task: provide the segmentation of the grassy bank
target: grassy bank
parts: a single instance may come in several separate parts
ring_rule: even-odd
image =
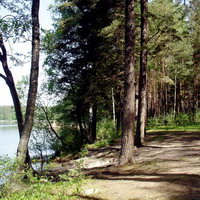
[[[52,174],[53,175],[44,173],[43,175],[33,175],[32,170],[23,171],[19,173],[15,173],[18,165],[17,161],[14,160],[7,157],[0,157],[0,181],[5,184],[0,185],[0,199],[5,200],[42,200],[47,199],[56,200],[60,200],[77,199],[77,196],[80,195],[82,186],[87,180],[85,176],[81,170],[80,165],[78,165],[64,174],[59,174],[59,172]]]

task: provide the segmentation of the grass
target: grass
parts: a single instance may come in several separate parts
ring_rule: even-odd
[[[4,200],[45,200],[43,199],[50,200],[66,200],[77,199],[77,195],[81,194],[81,190],[82,184],[86,181],[85,177],[81,176],[75,177],[70,177],[67,175],[62,175],[62,180],[58,181],[59,182],[54,182],[45,178],[39,178],[41,179],[36,181],[36,180],[28,182],[29,183],[24,184],[19,189],[13,192],[10,192],[12,189],[10,184],[8,188],[4,188],[3,192],[1,194],[1,199]],[[15,185],[12,187],[16,187]]]
[[[77,199],[77,195],[81,194],[81,188],[83,183],[85,183],[87,179],[81,170],[81,163],[76,166],[75,168],[71,169],[68,173],[60,175],[58,173],[55,178],[49,175],[47,176],[33,176],[32,172],[31,170],[23,171],[20,173],[13,173],[15,169],[11,166],[13,165],[10,160],[6,160],[5,158],[2,158],[2,162],[4,159],[7,163],[2,170],[6,172],[1,174],[1,178],[5,177],[5,184],[1,185],[0,192],[0,199],[5,200],[45,200],[43,199],[50,200],[66,200]],[[10,171],[10,176],[5,174]]]
[[[28,190],[27,188],[22,190],[23,191],[18,191],[14,193],[6,195],[6,196],[0,199],[4,200],[42,200],[47,199],[56,200],[60,200],[77,199],[75,198],[75,194],[73,191],[73,186],[67,182],[61,182],[55,183],[51,182],[47,181],[49,182],[42,182],[29,185]]]
[[[171,126],[165,126],[149,127],[147,130],[147,132],[151,132],[164,131],[200,131],[200,124],[196,124],[194,125],[178,126],[177,125]]]

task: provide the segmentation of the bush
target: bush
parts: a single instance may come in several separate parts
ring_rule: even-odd
[[[60,137],[62,140],[62,145],[61,142],[57,140],[57,141],[52,144],[51,148],[56,152],[62,152],[66,153],[77,152],[81,149],[82,145],[82,142],[80,132],[76,129],[68,127],[64,126],[66,127],[62,127],[59,133]]]
[[[191,121],[191,115],[183,113],[179,113],[176,117],[175,120],[175,124],[179,126],[189,125],[195,123]]]
[[[197,110],[195,113],[195,122],[198,124],[200,124],[200,110]]]
[[[103,120],[97,123],[97,139],[100,140],[111,140],[116,137],[115,125],[113,121],[114,120],[107,119],[103,119]]]
[[[1,183],[0,194],[0,198],[2,198],[10,194],[10,193],[17,192],[22,190],[27,187],[26,186],[27,182],[32,182],[33,178],[34,179],[32,170],[26,170],[28,171],[21,170],[23,171],[18,171],[17,168],[19,165],[19,163],[16,158],[15,160],[10,158],[6,156],[2,156],[4,157],[0,157],[0,179]]]
[[[193,114],[179,113],[174,118],[174,114],[168,114],[165,116],[160,116],[153,118],[148,119],[148,127],[151,128],[155,128],[161,126],[184,126],[193,125],[200,122],[200,112],[198,111],[197,113],[196,111],[195,118]]]
[[[4,183],[8,180],[9,176],[13,174],[16,168],[16,164],[15,161],[10,158],[6,156],[0,156],[0,183]]]
[[[118,137],[116,133],[115,124],[113,120],[109,119],[103,119],[103,120],[97,123],[97,138],[98,142],[105,143],[103,144],[108,143],[109,143],[116,139]]]
[[[31,170],[23,171],[19,173],[15,174],[17,165],[17,162],[10,159],[6,157],[1,157],[0,162],[1,172],[1,177],[5,181],[2,185],[0,189],[0,199],[5,200],[39,200],[48,199],[55,200],[60,199],[64,200],[73,199],[77,199],[77,195],[81,192],[81,187],[84,182],[86,178],[81,171],[81,163],[78,163],[76,168],[75,168],[65,175],[60,175],[61,180],[57,182],[53,182],[48,179],[52,177],[43,177],[33,176],[33,172]]]

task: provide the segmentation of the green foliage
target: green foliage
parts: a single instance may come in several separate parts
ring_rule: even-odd
[[[62,126],[59,132],[60,137],[62,140],[62,146],[59,141],[53,144],[52,145],[52,149],[56,151],[59,151],[65,153],[76,152],[80,151],[80,150],[82,146],[82,142],[80,132],[75,128],[67,126]]]
[[[84,145],[80,150],[79,155],[79,157],[86,157],[87,156],[89,152],[87,146],[88,145]]]
[[[11,159],[5,156],[0,158],[0,171],[1,169],[0,178],[1,185],[0,192],[0,197],[4,197],[12,193],[12,192],[16,192],[21,190],[25,188],[27,183],[30,182],[31,182],[36,178],[31,174],[33,174],[31,170],[24,171],[26,170],[19,171],[18,169],[19,163],[17,159]]]
[[[46,199],[57,200],[62,200],[77,199],[76,195],[79,190],[80,192],[80,187],[83,183],[78,180],[74,181],[68,179],[68,181],[60,181],[56,183],[51,182],[46,179],[42,179],[38,181],[27,186],[29,187],[25,189],[24,190],[9,194],[1,199],[4,200],[28,200],[26,199],[33,200],[42,200]]]
[[[6,156],[0,156],[0,182],[4,182],[5,183],[8,179],[9,175],[12,175],[13,174],[15,169],[16,169],[16,165],[15,161],[14,161],[8,157]]]
[[[4,120],[11,121],[16,119],[15,114],[14,107],[12,106],[0,106],[0,120]]]
[[[119,15],[123,12],[123,5],[125,4],[120,1],[106,0],[93,0],[89,1],[81,0],[71,0],[66,3],[61,0],[52,8],[55,17],[55,30],[46,33],[44,40],[44,48],[47,54],[46,60],[49,86],[49,90],[58,94],[63,94],[64,98],[60,101],[63,105],[61,111],[62,123],[67,123],[79,126],[79,130],[88,139],[90,123],[89,109],[93,106],[105,110],[110,114],[111,106],[111,87],[117,92],[117,85],[121,85],[121,76],[118,80],[117,76],[120,74],[124,62],[123,55],[124,51],[123,46],[124,41],[123,32],[123,15]],[[101,111],[97,113],[97,120],[102,118],[99,113],[104,113]],[[80,127],[81,123],[84,128]]]
[[[191,125],[189,124],[196,123],[191,120],[192,118],[191,114],[179,113],[175,118],[175,124],[180,126],[187,125]]]
[[[110,144],[120,136],[116,134],[116,132],[115,123],[110,119],[104,119],[97,123],[97,141],[93,144],[88,146],[94,148],[99,148],[104,147]]]
[[[26,199],[33,200],[44,200],[42,199],[60,200],[77,199],[76,195],[81,192],[81,187],[84,182],[86,178],[81,171],[81,163],[76,165],[78,166],[71,170],[68,174],[60,175],[60,182],[53,182],[47,178],[43,177],[33,176],[33,172],[31,170],[23,171],[19,173],[15,173],[17,165],[17,162],[7,158],[1,158],[0,161],[1,177],[7,177],[4,179],[4,183],[0,189],[0,198],[3,200],[28,200]]]
[[[200,124],[200,110],[198,108],[195,113],[195,120],[196,124]]]
[[[113,120],[111,119],[103,119],[103,120],[97,123],[97,139],[100,140],[106,140],[111,141],[116,137],[116,133],[115,124]]]
[[[18,94],[20,100],[24,108],[26,105],[28,93],[29,81],[29,76],[22,76],[21,80],[17,82],[16,87]]]
[[[167,127],[171,128],[172,127],[182,127],[187,126],[200,125],[200,113],[198,109],[195,114],[191,113],[185,114],[187,113],[178,113],[175,118],[174,115],[175,114],[167,114],[166,116],[162,116],[151,118],[148,119],[148,128],[152,128]]]
[[[75,185],[74,190],[75,188],[74,192],[77,194],[79,194],[81,191],[81,186],[86,179],[86,177],[83,173],[81,169],[82,167],[82,161],[79,161],[76,165],[76,167],[70,170],[67,174],[62,174],[58,176],[60,177],[62,181],[63,180],[67,181],[71,186]]]

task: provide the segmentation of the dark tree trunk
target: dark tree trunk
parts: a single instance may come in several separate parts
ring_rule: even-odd
[[[1,55],[0,53],[0,58],[3,68],[5,75],[5,76],[2,74],[0,74],[0,77],[4,79],[9,88],[12,98],[15,110],[16,117],[18,126],[19,134],[19,135],[21,139],[24,123],[21,107],[21,106],[18,95],[15,85],[13,77],[11,72],[9,69],[7,59],[7,52],[4,43],[2,34],[0,34],[0,47],[2,51]],[[27,150],[25,162],[29,165],[30,165],[30,157],[28,152]]]
[[[146,127],[146,123],[147,103],[147,50],[147,2],[149,1],[145,0],[141,0],[140,2],[141,8],[141,43],[140,62],[140,70],[139,87],[139,91],[138,110],[137,127],[136,134],[135,146],[140,147],[144,144],[144,139]]]
[[[81,142],[82,144],[83,142],[84,141],[85,137],[84,131],[83,124],[81,116],[81,106],[80,108],[79,103],[77,103],[76,108],[76,112],[78,124],[80,132]]]
[[[135,1],[133,0],[126,0],[125,5],[125,65],[124,96],[123,114],[122,125],[122,135],[121,146],[120,159],[119,164],[122,165],[128,163],[133,163],[134,159],[133,155],[134,147],[134,135],[135,113],[135,59],[134,55],[135,51],[135,13],[134,9]]]
[[[96,131],[97,117],[97,107],[94,105],[92,108],[92,115],[91,130],[91,142],[94,143],[96,139]]]
[[[39,8],[40,0],[33,0],[32,3],[32,54],[31,67],[30,80],[29,87],[27,104],[25,117],[25,121],[23,130],[18,147],[17,155],[19,160],[20,160],[21,164],[24,164],[25,162],[26,155],[28,150],[28,145],[33,125],[33,121],[35,109],[37,93],[38,84],[39,66],[40,43],[40,38],[39,17]]]
[[[122,111],[123,113],[122,109],[123,105],[122,98],[121,99],[122,93],[121,95],[122,91],[122,88],[120,87],[115,91],[117,91],[116,94],[116,134],[119,135],[120,133],[120,131],[122,123]]]
[[[174,118],[176,118],[177,112],[176,113],[177,109],[176,111],[177,103],[177,76],[175,73],[175,77],[174,86],[175,84],[174,93]]]
[[[7,61],[7,52],[3,41],[3,37],[1,33],[0,35],[0,47],[2,52],[0,56],[0,58],[3,68],[5,75],[5,76],[1,74],[0,75],[5,81],[9,88],[13,101],[15,109],[16,117],[18,125],[19,133],[19,134],[21,138],[23,127],[23,117],[21,109],[21,107],[19,99],[15,85],[11,71],[9,69]]]

